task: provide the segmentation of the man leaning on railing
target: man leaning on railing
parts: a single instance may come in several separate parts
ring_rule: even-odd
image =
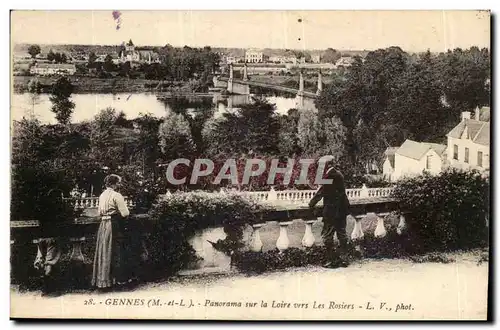
[[[344,267],[348,266],[346,255],[348,251],[348,246],[346,230],[346,222],[349,212],[350,204],[346,192],[343,175],[336,169],[334,164],[335,158],[332,156],[326,156],[319,159],[319,164],[324,163],[326,170],[325,180],[331,180],[331,182],[321,185],[309,203],[309,207],[312,208],[323,198],[323,228],[321,233],[328,256],[329,261],[323,266],[328,267],[335,267],[339,266]],[[340,264],[333,264],[334,256],[334,236],[337,232],[337,237],[340,243]]]

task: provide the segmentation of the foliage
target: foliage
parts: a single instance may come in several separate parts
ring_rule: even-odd
[[[278,148],[281,155],[291,156],[300,154],[301,150],[299,145],[298,130],[298,124],[300,116],[298,109],[290,109],[287,115],[283,115],[279,117],[279,134],[278,138],[279,142]]]
[[[68,124],[74,109],[75,105],[70,98],[74,87],[69,80],[65,77],[60,77],[55,83],[52,88],[51,94],[49,98],[52,103],[51,111],[54,112],[57,120],[61,124]]]
[[[28,49],[28,53],[30,54],[32,58],[35,58],[39,53],[40,55],[41,49],[39,45],[38,45],[30,45]]]
[[[83,134],[75,130],[66,130],[59,126],[43,126],[36,120],[24,119],[14,125],[11,166],[12,170],[11,203],[11,219],[40,219],[44,222],[49,222],[73,219],[72,207],[68,209],[59,204],[51,204],[56,199],[48,193],[55,190],[60,191],[56,196],[63,194],[67,195],[73,184],[76,176],[82,172],[81,159],[83,155],[81,151],[88,144]]]
[[[67,58],[66,54],[57,52],[58,53],[54,53],[51,49],[47,55],[47,60],[51,62],[60,63],[66,63],[68,59]]]
[[[466,249],[481,246],[487,240],[488,234],[485,220],[489,213],[489,180],[482,177],[477,171],[463,171],[452,169],[443,172],[436,176],[426,174],[413,178],[404,179],[398,182],[393,192],[393,196],[399,200],[402,211],[409,212],[407,223],[410,231],[414,233],[421,242],[425,242],[426,250],[443,250]]]
[[[208,121],[203,129],[202,136],[206,139],[208,148],[207,153],[212,155],[223,154],[230,155],[249,154],[276,154],[278,147],[279,121],[275,113],[275,105],[267,102],[263,100],[255,99],[253,104],[246,105],[242,106],[234,112],[229,112],[223,113],[221,117]]]
[[[262,273],[268,271],[272,271],[294,267],[301,267],[313,265],[318,266],[330,261],[327,257],[326,250],[321,246],[314,246],[304,250],[297,248],[290,248],[281,252],[276,249],[264,252],[254,252],[248,251],[235,253],[232,258],[232,263],[239,271],[246,273]]]
[[[476,46],[466,50],[457,49],[434,56],[429,52],[416,56],[411,56],[396,46],[369,52],[364,59],[355,56],[353,65],[345,69],[344,79],[337,79],[325,87],[316,102],[321,123],[328,118],[338,117],[345,129],[344,152],[349,165],[358,174],[363,173],[365,164],[373,162],[379,163],[384,150],[389,146],[399,146],[407,139],[430,142],[442,143],[446,133],[460,121],[460,112],[473,110],[477,106],[488,105],[490,92],[487,82],[490,77],[490,55],[487,49],[479,50]]]
[[[212,194],[199,191],[187,193],[176,193],[160,201],[152,207],[149,213],[151,220],[155,222],[157,227],[152,237],[153,255],[153,261],[157,268],[166,267],[173,273],[195,261],[194,251],[187,241],[194,236],[196,231],[205,229],[209,227],[223,226],[225,231],[232,241],[237,241],[241,239],[243,226],[257,221],[256,214],[261,208],[258,204],[238,194]]]
[[[162,153],[164,154],[166,159],[173,160],[179,158],[191,158],[195,150],[195,146],[193,141],[189,124],[181,114],[170,113],[159,127],[159,141]]]
[[[341,57],[342,56],[340,52],[331,48],[328,48],[323,54],[321,57],[321,62],[335,64]]]
[[[304,110],[306,111],[301,111],[298,123],[298,135],[299,145],[301,149],[306,151],[310,154],[314,154],[318,152],[324,142],[323,137],[323,131],[322,127],[317,115],[313,111],[309,110]]]

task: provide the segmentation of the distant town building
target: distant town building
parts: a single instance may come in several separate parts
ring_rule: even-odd
[[[120,52],[119,57],[119,62],[123,63],[127,62],[148,63],[148,64],[155,63],[160,63],[160,59],[158,54],[151,50],[137,50],[133,44],[128,43],[124,47],[124,49]]]
[[[320,63],[321,61],[321,55],[317,54],[315,54],[311,56],[311,59],[312,63]]]
[[[354,61],[354,59],[353,57],[349,57],[345,56],[347,57],[342,57],[334,64],[338,67],[341,66],[346,67],[351,66]]]
[[[446,157],[446,152],[447,146],[434,143],[418,142],[407,139],[394,153],[394,159],[392,165],[391,162],[393,148],[386,150],[387,156],[386,161],[384,164],[384,176],[389,177],[391,181],[394,181],[404,177],[412,176],[421,174],[425,171],[434,174],[439,174],[445,165]]]
[[[471,119],[471,112],[463,112],[460,123],[455,126],[447,135],[448,141],[448,161],[450,166],[462,169],[475,169],[481,171],[489,171],[490,163],[490,125],[489,121],[482,121],[481,115],[489,117],[490,107],[476,108],[475,118]]]
[[[262,51],[254,50],[247,50],[245,54],[245,61],[248,63],[264,63],[268,61],[269,57],[265,55],[264,54]]]
[[[37,63],[30,68],[30,73],[36,75],[52,75],[56,74],[65,75],[72,75],[76,73],[76,66],[73,64],[60,63],[56,64],[50,63]]]

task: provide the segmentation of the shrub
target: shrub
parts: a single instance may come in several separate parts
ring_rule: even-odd
[[[417,177],[404,179],[398,182],[393,192],[393,197],[399,200],[401,210],[408,213],[407,221],[409,229],[417,238],[427,251],[442,250],[468,249],[481,246],[485,243],[488,235],[485,219],[489,211],[489,180],[484,178],[477,171],[464,171],[452,169],[435,176],[424,174]]]
[[[152,266],[154,270],[167,270],[169,274],[174,274],[182,268],[197,260],[194,251],[187,241],[194,236],[196,231],[205,229],[210,227],[223,226],[227,235],[226,240],[212,243],[222,246],[229,246],[236,249],[240,246],[236,243],[241,241],[243,230],[243,226],[254,223],[258,220],[256,212],[264,209],[259,204],[236,193],[217,194],[198,191],[186,193],[175,193],[154,205],[149,214],[156,227],[150,239],[152,247]]]

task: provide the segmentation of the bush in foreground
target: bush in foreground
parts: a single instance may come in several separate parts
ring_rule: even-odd
[[[488,232],[485,220],[489,213],[489,179],[482,177],[477,171],[463,171],[452,169],[435,176],[428,174],[402,180],[398,182],[393,192],[393,197],[399,200],[401,210],[408,213],[407,220],[408,228],[420,245],[424,246],[426,251],[442,251],[474,248],[484,246],[487,241]]]

